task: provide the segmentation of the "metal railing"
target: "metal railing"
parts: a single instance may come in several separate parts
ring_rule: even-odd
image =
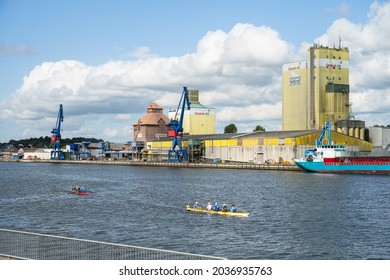
[[[18,259],[53,260],[201,260],[222,259],[224,258],[210,256],[155,249],[142,247],[118,244],[95,241],[64,237],[35,233],[12,230],[4,229],[0,229],[0,256]]]

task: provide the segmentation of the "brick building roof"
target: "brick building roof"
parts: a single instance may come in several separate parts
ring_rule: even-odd
[[[159,125],[160,120],[162,119],[162,120],[165,124],[169,122],[169,118],[162,113],[163,111],[162,106],[161,108],[158,104],[151,102],[148,105],[147,109],[147,113],[133,124],[134,126],[141,125],[141,126],[148,125]]]

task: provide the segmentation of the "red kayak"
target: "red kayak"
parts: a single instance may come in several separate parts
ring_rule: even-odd
[[[90,193],[87,191],[83,192],[74,190],[71,190],[72,193],[80,195],[87,195]]]
[[[71,193],[81,195],[87,195],[90,193],[84,188],[72,188],[71,191]]]

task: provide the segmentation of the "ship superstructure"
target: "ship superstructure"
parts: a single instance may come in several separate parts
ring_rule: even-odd
[[[331,140],[331,128],[330,123],[326,123],[325,127],[323,128],[320,136],[316,142],[316,147],[312,150],[307,150],[303,158],[294,160],[297,165],[304,170],[311,172],[334,173],[344,173],[385,174],[390,174],[390,157],[381,157],[359,156],[351,156],[347,150],[346,145],[334,144]],[[327,145],[322,143],[323,137],[327,131],[328,137]]]

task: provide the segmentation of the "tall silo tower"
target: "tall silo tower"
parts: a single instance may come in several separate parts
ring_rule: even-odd
[[[308,110],[307,129],[320,129],[325,122],[330,122],[334,127],[337,121],[343,121],[349,119],[350,104],[349,99],[349,50],[346,48],[332,48],[320,46],[316,44],[308,50],[308,63],[309,67],[308,74],[308,99],[307,106]]]
[[[293,130],[320,129],[327,121],[331,123],[333,128],[338,121],[349,120],[350,103],[349,100],[349,50],[346,48],[333,48],[321,46],[314,44],[308,51],[308,60],[284,64],[282,68],[282,89],[283,103],[282,101],[283,112],[282,116],[283,130]]]

